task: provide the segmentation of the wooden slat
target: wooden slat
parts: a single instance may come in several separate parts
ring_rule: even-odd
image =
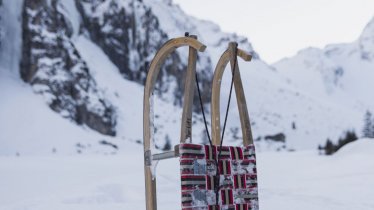
[[[179,144],[174,146],[174,150],[173,151],[169,151],[157,154],[154,154],[152,157],[153,160],[162,160],[167,159],[174,158],[179,156]]]
[[[184,94],[183,109],[181,126],[181,130],[180,143],[185,143],[187,139],[190,139],[190,142],[192,142],[192,108],[194,92],[195,82],[196,67],[197,55],[197,51],[194,47],[189,47],[189,53],[187,70],[185,83]],[[191,35],[190,37],[197,40],[197,36]]]

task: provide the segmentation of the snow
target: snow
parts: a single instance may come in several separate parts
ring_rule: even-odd
[[[118,120],[117,123],[117,139],[125,139],[132,142],[142,141],[143,127],[143,119],[142,115],[143,111],[143,99],[144,87],[137,83],[126,80],[120,75],[119,71],[99,47],[83,36],[80,36],[77,40],[75,44],[82,57],[86,60],[87,64],[91,71],[92,75],[103,92],[103,93],[113,104],[117,109]],[[180,120],[182,111],[180,107],[177,107],[170,103],[168,103],[155,97],[154,100],[154,115],[155,126],[159,128],[161,127],[155,136],[156,146],[158,142],[163,142],[167,133],[174,143],[178,142],[180,137]],[[196,131],[194,135],[197,139],[200,132]],[[158,144],[161,148],[164,144]]]
[[[0,107],[0,125],[1,129],[0,136],[0,153],[5,156],[12,155],[41,155],[52,154],[55,148],[59,154],[76,154],[78,149],[75,145],[79,144],[87,146],[87,150],[91,150],[93,153],[97,152],[94,148],[97,146],[99,141],[103,139],[109,139],[109,137],[100,134],[87,128],[78,126],[72,122],[63,118],[47,107],[42,97],[35,95],[29,85],[25,83],[10,72],[0,69],[0,96],[1,100]]]
[[[330,46],[329,51],[337,50],[340,54],[334,53],[334,63],[331,58],[325,58],[323,50],[305,51],[299,60],[287,63],[284,68],[276,70],[255,56],[251,62],[246,63],[238,59],[247,101],[254,137],[263,139],[255,143],[259,151],[281,149],[285,146],[289,149],[314,149],[328,138],[335,140],[347,129],[361,130],[363,113],[370,102],[374,102],[365,90],[373,86],[371,80],[363,77],[373,78],[372,63],[363,63],[359,61],[337,66],[335,60],[344,60],[346,54],[358,47],[343,50]],[[80,17],[72,0],[60,2],[59,9],[65,15],[73,30],[71,40],[88,67],[97,85],[98,92],[96,96],[90,94],[91,98],[103,97],[115,107],[117,118],[117,137],[114,138],[100,135],[84,127],[76,128],[74,122],[56,117],[52,117],[53,113],[49,109],[46,104],[39,102],[40,97],[30,91],[28,86],[16,79],[18,74],[18,62],[15,68],[1,61],[2,71],[11,71],[15,74],[2,74],[0,94],[7,103],[0,103],[0,122],[7,130],[0,134],[1,140],[5,146],[0,149],[5,154],[14,154],[18,151],[24,154],[50,153],[56,146],[59,152],[65,151],[69,154],[77,152],[76,144],[82,144],[91,151],[101,151],[95,146],[103,139],[119,146],[129,142],[142,142],[143,86],[126,80],[121,76],[118,69],[101,49],[86,36],[78,33]],[[246,38],[223,32],[216,24],[188,16],[176,5],[166,2],[146,0],[144,2],[158,18],[160,25],[169,37],[183,36],[185,31],[198,35],[199,39],[208,46],[206,52],[199,54],[199,60],[205,60],[209,57],[213,68],[230,40],[239,42],[239,47],[256,55],[251,45]],[[176,96],[171,92],[177,81],[164,81],[171,83],[169,87],[170,93],[165,94],[162,101],[155,97],[154,119],[155,127],[155,146],[163,147],[167,134],[174,145],[179,139],[181,108],[173,105]],[[230,110],[226,135],[227,144],[240,146],[241,142],[232,138],[234,131],[238,132],[237,137],[241,137],[239,117],[236,104],[235,93],[233,98]],[[225,111],[231,77],[230,71],[227,69],[222,80],[221,111],[222,117]],[[192,133],[194,142],[200,143],[205,135],[201,115],[194,114],[193,118],[195,122]],[[354,71],[344,71],[343,77],[339,77],[336,88],[334,83],[336,79],[330,71],[341,67],[354,69],[356,64],[361,67],[359,75]],[[31,123],[37,119],[43,119],[33,126],[22,124],[18,125],[16,120],[3,118],[2,116],[13,117],[24,111],[25,122]],[[275,143],[271,141],[264,141],[264,136],[285,133],[287,143]],[[96,17],[110,6],[108,2],[101,5],[92,16]],[[311,56],[307,61],[312,64],[300,75],[305,59]],[[183,61],[187,57],[187,48],[178,50]],[[16,22],[6,28],[19,28],[21,22]],[[24,134],[11,135],[16,129],[22,130]],[[26,137],[28,132],[38,134],[34,137]],[[34,86],[34,91],[44,91],[41,87]],[[64,127],[69,127],[70,134],[64,133]],[[355,81],[347,83],[345,77],[351,78]],[[33,150],[27,151],[28,144],[32,144]],[[120,4],[127,6],[131,1],[124,1]],[[202,61],[198,67],[199,74],[203,66]],[[350,100],[352,95],[361,100]],[[19,56],[8,56],[17,60]],[[207,105],[207,113],[209,122],[209,109]],[[360,59],[356,52],[355,59]],[[48,102],[52,98],[44,98]],[[49,133],[45,137],[43,132]],[[58,143],[59,139],[65,143]],[[24,145],[20,149],[17,145]],[[13,125],[7,122],[14,121]],[[6,53],[3,49],[0,53]],[[17,55],[21,52],[13,52]],[[3,55],[0,59],[6,59]]]
[[[367,109],[371,110],[374,105],[374,101],[369,90],[373,88],[374,70],[374,57],[371,58],[374,53],[374,49],[373,45],[374,41],[374,17],[367,25],[359,39],[351,43],[335,44],[328,45],[324,49],[308,48],[300,51],[293,57],[281,60],[273,65],[276,69],[293,83],[298,89],[302,89],[307,92],[317,97],[323,98],[326,101],[345,107],[350,110],[358,112],[362,115]]]
[[[69,20],[67,23],[71,23],[72,30],[73,34],[73,37],[71,38],[75,39],[77,36],[79,32],[79,28],[81,23],[81,17],[75,5],[75,1],[73,0],[65,0],[60,2],[59,3],[58,7],[59,11],[67,17],[69,17],[70,22]]]
[[[142,122],[143,96],[144,87],[136,83],[123,79],[118,70],[110,61],[106,55],[93,43],[82,35],[76,38],[75,44],[80,54],[85,60],[95,80],[100,88],[100,93],[110,100],[117,109],[118,118],[117,129],[117,137],[111,137],[102,135],[84,126],[78,126],[73,122],[58,115],[47,106],[45,101],[49,99],[34,93],[32,88],[21,80],[16,72],[10,72],[0,67],[0,96],[1,100],[0,107],[0,154],[5,156],[14,155],[46,155],[50,154],[69,155],[79,153],[110,153],[125,152],[122,150],[128,142],[142,143],[143,126]],[[164,139],[167,134],[174,144],[179,141],[180,131],[181,108],[155,98],[155,112],[154,117],[155,125],[158,129],[155,135],[155,142],[158,147],[164,147]],[[203,127],[200,120],[194,126],[193,141],[199,143]],[[110,147],[101,145],[102,139],[120,147],[119,151]],[[194,119],[202,118],[195,115]],[[40,90],[37,86],[34,91]]]
[[[309,54],[313,55],[308,61],[311,69],[321,68],[320,72],[308,71],[300,71],[299,67],[304,65],[304,60],[291,61],[278,70],[278,65],[270,66],[259,58],[246,38],[232,34],[222,32],[218,26],[212,22],[200,20],[187,15],[176,5],[162,4],[156,1],[147,0],[153,11],[159,19],[161,28],[171,37],[181,36],[186,31],[197,35],[200,41],[207,45],[207,50],[199,55],[209,56],[214,67],[222,53],[226,50],[229,41],[237,41],[240,48],[254,55],[254,59],[250,62],[244,62],[240,59],[238,60],[246,96],[247,103],[251,119],[254,138],[263,138],[256,143],[258,150],[281,149],[285,146],[289,149],[312,149],[325,142],[327,138],[337,140],[344,131],[354,129],[358,132],[362,126],[363,106],[362,101],[351,100],[350,86],[344,89],[335,88],[335,83],[339,86],[341,82],[335,72],[339,73],[342,69],[328,58],[320,62],[317,48],[312,53],[306,52],[302,58],[308,58]],[[233,97],[228,122],[228,130],[225,134],[230,143],[237,145],[241,143],[232,139],[234,129],[239,128],[238,138],[241,137],[239,118],[235,97]],[[230,70],[226,70],[222,80],[221,97],[221,115],[224,116],[231,78]],[[284,133],[286,137],[286,143],[280,144],[269,141],[263,141],[264,136]],[[367,96],[367,92],[363,93],[364,88],[373,87],[368,83],[362,83],[357,79],[355,83],[355,94]],[[295,123],[296,129],[292,128]],[[368,67],[373,65],[369,63]]]
[[[321,104],[327,104],[333,112],[339,110],[337,113],[339,117],[345,117],[345,119],[337,120],[337,118],[331,116],[325,119],[334,122],[339,122],[341,130],[350,130],[355,130],[359,136],[363,126],[363,119],[364,113],[368,110],[373,110],[374,102],[371,91],[373,88],[374,70],[374,60],[362,55],[368,55],[374,52],[374,48],[370,49],[371,38],[373,38],[372,27],[374,23],[374,18],[364,30],[363,34],[358,40],[351,43],[327,45],[324,49],[311,48],[307,48],[298,52],[294,57],[284,59],[273,65],[279,73],[283,75],[293,85],[295,89],[302,91],[306,94],[321,101]],[[329,137],[336,140],[337,136],[333,137]],[[365,47],[361,46],[366,42]],[[322,117],[319,122],[323,122]]]
[[[0,210],[19,209],[35,210],[64,209],[76,210],[127,209],[145,209],[144,200],[144,186],[142,146],[130,143],[126,143],[125,153],[118,155],[104,155],[40,156],[0,157]],[[331,156],[320,156],[314,151],[308,151],[288,153],[265,152],[258,154],[259,196],[261,210],[285,209],[290,210],[348,210],[352,209],[361,210],[370,210],[374,208],[373,192],[374,180],[374,152],[359,152],[366,147],[373,151],[374,140],[362,139],[347,145],[339,154]],[[159,209],[168,210],[180,209],[180,187],[178,163],[178,159],[171,159],[159,162],[157,171],[158,199]],[[354,156],[350,154],[353,150],[357,151]]]
[[[369,154],[367,155],[373,154],[374,148],[374,143],[373,139],[368,138],[364,138],[364,139],[351,143],[350,143],[346,145],[337,152],[337,155],[341,156],[348,155],[356,155]]]
[[[286,146],[290,149],[310,149],[325,141],[327,137],[335,139],[341,135],[342,131],[354,128],[358,131],[362,124],[362,112],[373,102],[365,90],[371,89],[373,74],[371,62],[362,63],[357,53],[359,49],[350,45],[343,45],[346,48],[330,46],[326,52],[316,49],[305,50],[299,55],[300,59],[290,60],[278,71],[257,58],[249,63],[239,62],[255,138],[282,132],[286,134]],[[83,36],[77,33],[80,19],[72,0],[63,2],[61,9],[71,22],[74,34],[72,40],[94,76],[100,90],[110,102],[114,104],[118,113],[117,138],[111,140],[120,143],[126,140],[133,141],[142,141],[142,101],[143,87],[122,78],[117,69],[99,47]],[[188,31],[198,35],[200,40],[208,45],[207,52],[198,54],[212,59],[212,64],[216,63],[220,55],[226,48],[229,40],[235,40],[240,42],[240,47],[248,51],[253,51],[252,47],[246,38],[222,32],[216,24],[210,22],[198,20],[187,15],[175,5],[151,1],[146,1],[160,20],[160,24],[170,37],[179,36]],[[174,143],[178,142],[179,123],[181,109],[163,101],[156,101],[155,113],[158,129],[156,141],[160,147],[166,135],[170,135]],[[3,71],[12,71],[18,75],[18,52],[14,52],[8,57],[2,55],[1,59],[16,58],[14,62],[1,62]],[[226,71],[222,83],[222,113],[224,112],[229,88],[230,74]],[[14,116],[23,106],[5,92],[0,93],[6,95],[10,105],[1,105],[6,108],[13,107],[13,110],[7,112],[7,116]],[[32,97],[26,86],[18,87],[22,82],[5,81],[9,77],[5,75],[3,85],[12,84],[1,91],[13,89],[22,89],[19,94],[25,94]],[[236,105],[232,105],[228,125],[230,130],[239,127],[239,118]],[[193,134],[195,139],[201,140],[203,128],[201,121],[197,119]],[[353,57],[356,61],[337,65],[335,61],[344,62],[345,58],[351,51],[356,52]],[[342,66],[344,71],[343,77],[334,77],[331,71],[335,70]],[[258,142],[258,149],[270,148],[273,143],[267,142]],[[19,22],[12,21],[6,28],[19,28]],[[40,122],[40,127],[49,127],[55,121],[49,121],[44,123]],[[5,144],[16,146],[15,142],[21,142],[24,136],[18,136],[21,138]],[[29,110],[42,110],[42,103]],[[12,155],[19,148],[7,147]],[[301,75],[300,71],[305,63],[308,68]],[[18,38],[14,43],[19,43],[19,32],[14,29]],[[170,98],[165,97],[169,102],[173,101],[173,95],[169,94]],[[237,145],[241,143],[231,139],[230,143]],[[12,12],[13,16],[12,20],[16,20],[17,12]],[[91,138],[99,139],[107,138],[99,135]],[[9,137],[11,132],[6,131],[3,135]],[[28,127],[19,127],[18,129],[27,131]],[[104,10],[108,5],[104,4],[99,10]],[[52,146],[47,138],[45,145]],[[327,59],[324,55],[328,53],[332,54]],[[187,49],[180,54],[186,56]],[[227,139],[233,133],[227,132]],[[18,93],[10,92],[18,98]],[[361,100],[351,100],[352,96]],[[6,124],[7,120],[2,120],[1,124]],[[296,124],[296,129],[292,129],[292,124]],[[52,128],[56,131],[62,131],[58,128]],[[40,136],[39,145],[43,141]],[[6,49],[0,52],[6,54]],[[39,113],[38,117],[46,115]],[[36,86],[36,90],[43,90]]]
[[[145,209],[144,201],[143,151],[142,143],[143,86],[123,78],[116,67],[99,47],[84,35],[78,33],[81,20],[73,0],[62,1],[60,9],[68,18],[73,30],[71,40],[82,58],[86,62],[99,90],[97,97],[101,94],[115,106],[118,119],[116,137],[104,136],[84,126],[79,126],[49,109],[41,95],[36,95],[30,85],[23,82],[19,77],[18,69],[21,45],[21,35],[20,18],[22,1],[10,4],[11,1],[3,1],[4,5],[1,9],[2,25],[5,30],[0,55],[0,210],[54,210]],[[275,148],[282,148],[283,145],[268,141],[256,141],[258,163],[261,210],[285,209],[290,210],[324,210],[339,209],[374,210],[374,139],[361,139],[345,146],[333,156],[321,156],[317,154],[316,145],[325,142],[327,136],[336,140],[344,129],[361,128],[363,113],[367,108],[374,105],[370,91],[374,76],[373,61],[362,56],[372,52],[373,20],[358,41],[347,44],[331,45],[323,49],[305,49],[294,58],[286,59],[275,65],[276,69],[257,58],[249,63],[239,62],[254,134],[256,138],[281,132],[286,134],[287,149],[297,149],[297,152],[263,152]],[[162,29],[171,37],[182,36],[185,30],[197,35],[202,42],[207,44],[208,48],[201,59],[211,58],[214,66],[230,40],[238,40],[240,48],[255,53],[250,44],[244,37],[222,32],[216,24],[187,16],[182,10],[168,1],[145,0],[159,19]],[[169,94],[164,101],[154,97],[153,119],[155,126],[154,144],[161,148],[167,135],[174,144],[179,141],[181,109],[171,103],[173,95]],[[159,210],[179,209],[180,204],[180,188],[178,159],[160,161],[154,169],[158,180]],[[225,144],[238,145],[242,142],[228,138],[232,128],[239,127],[239,116],[233,95]],[[200,143],[205,135],[200,115],[193,114],[193,142]],[[221,109],[224,114],[231,78],[230,71],[226,71],[222,83]],[[102,140],[117,145],[119,149],[102,145]],[[331,74],[340,67],[344,75]],[[96,11],[101,12],[108,6],[109,1]],[[187,49],[179,51],[184,59],[187,54]],[[34,86],[34,91],[42,91],[41,87]],[[128,5],[131,1],[123,1],[123,5]],[[291,128],[294,122],[297,129]]]
[[[360,47],[362,51],[362,56],[367,59],[373,60],[374,58],[374,16],[371,21],[368,23],[360,37]]]

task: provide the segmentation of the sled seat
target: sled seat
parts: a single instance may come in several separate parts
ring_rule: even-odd
[[[256,165],[255,148],[253,144],[244,147],[222,146],[220,158],[217,157],[220,152],[220,147],[216,146],[193,144],[180,144],[179,149],[181,180],[181,191],[182,195],[181,204],[183,210],[258,210],[258,198],[257,175]],[[216,205],[216,183],[217,168],[219,177],[218,205]],[[216,161],[219,159],[217,167]]]

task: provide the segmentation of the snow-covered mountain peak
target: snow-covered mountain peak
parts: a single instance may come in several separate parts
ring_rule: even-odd
[[[367,59],[373,61],[374,61],[374,16],[371,21],[367,24],[361,35],[359,39],[361,51],[361,56],[363,59]]]
[[[229,41],[235,41],[239,43],[240,48],[252,54],[254,59],[260,58],[254,50],[247,37],[240,36],[234,33],[229,33],[222,31],[219,25],[210,21],[198,19],[187,14],[181,9],[179,5],[172,3],[167,0],[165,1],[169,3],[160,3],[160,1],[148,0],[143,1],[152,8],[152,12],[156,15],[159,21],[161,28],[165,31],[167,31],[170,37],[177,37],[182,35],[187,32],[197,35],[199,40],[208,46],[207,51],[209,54],[212,48],[218,48],[224,50],[227,46]]]
[[[361,35],[361,37],[374,37],[374,15],[373,17],[368,23],[365,27]]]
[[[277,70],[291,81],[299,86],[299,88],[319,98],[325,98],[332,103],[337,103],[343,106],[347,107],[351,110],[359,110],[363,115],[362,111],[366,109],[372,109],[374,102],[368,90],[373,89],[374,71],[374,19],[372,19],[366,27],[359,39],[350,43],[331,44],[322,49],[314,48],[307,48],[298,52],[294,57],[284,59],[273,65]]]
[[[306,90],[310,93],[318,97],[331,95],[339,85],[340,79],[344,72],[343,68],[331,60],[330,58],[326,57],[325,52],[318,48],[310,47],[299,51],[294,57],[290,58],[284,59],[275,64],[275,67],[280,70],[280,73],[284,75],[300,88]]]
[[[318,55],[322,52],[321,49],[314,47],[307,47],[309,48],[302,49],[297,52],[297,55],[308,56]]]

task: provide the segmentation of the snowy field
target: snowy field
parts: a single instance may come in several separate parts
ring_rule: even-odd
[[[134,210],[145,209],[144,202],[144,192],[142,146],[130,144],[126,147],[127,154],[113,155],[34,156],[6,157],[0,157],[0,210],[6,210]],[[279,153],[271,152],[258,154],[258,163],[261,210],[374,210],[374,140],[361,140],[346,146],[334,156],[320,156],[314,151],[309,151],[289,153]],[[178,159],[159,162],[157,170],[159,201],[159,210],[173,210],[180,209]]]

